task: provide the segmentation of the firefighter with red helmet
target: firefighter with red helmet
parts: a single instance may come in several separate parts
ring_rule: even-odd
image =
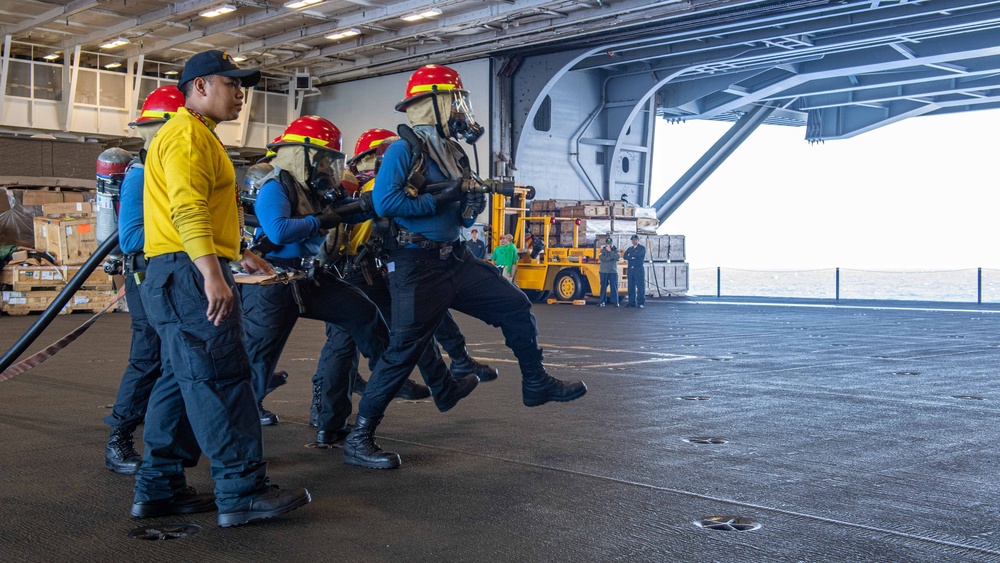
[[[545,371],[530,302],[517,287],[502,278],[495,267],[475,258],[459,238],[463,227],[470,227],[487,206],[483,191],[469,189],[472,176],[468,158],[457,139],[473,145],[485,131],[475,120],[469,95],[456,71],[446,66],[427,65],[414,72],[407,84],[404,98],[395,108],[405,113],[413,127],[399,126],[401,140],[389,145],[374,184],[372,200],[375,212],[383,218],[380,232],[386,241],[388,282],[393,302],[392,332],[389,348],[376,367],[360,402],[355,425],[344,445],[344,463],[373,468],[395,468],[402,462],[397,454],[383,451],[375,441],[375,432],[396,389],[400,387],[432,338],[434,330],[450,307],[501,328],[507,343],[517,358],[521,370],[523,403],[533,407],[552,401],[572,401],[586,394],[586,385],[578,381],[565,382],[554,378]]]
[[[359,137],[355,144],[354,155],[347,163],[348,168],[354,175],[360,187],[363,187],[366,183],[374,178],[376,152],[378,148],[385,140],[396,136],[395,132],[380,128],[374,128],[366,131]]]
[[[270,162],[274,169],[262,182],[254,207],[256,217],[260,225],[252,247],[276,268],[309,273],[307,277],[287,284],[261,285],[245,285],[241,291],[244,311],[246,345],[252,368],[252,381],[257,398],[261,424],[266,425],[278,423],[277,416],[263,408],[262,401],[268,390],[268,383],[286,341],[298,317],[302,316],[334,324],[348,331],[367,358],[380,358],[388,342],[388,329],[377,308],[361,291],[349,285],[332,272],[316,266],[315,260],[328,230],[336,228],[343,222],[355,222],[367,219],[368,215],[340,218],[333,205],[350,201],[340,195],[339,183],[344,167],[344,156],[341,150],[341,133],[333,123],[319,116],[305,116],[292,121],[278,140],[267,147],[277,152]],[[320,365],[320,372],[333,367]]]
[[[343,250],[343,270],[344,279],[364,292],[379,308],[385,318],[391,321],[391,300],[379,257],[382,253],[380,239],[371,237],[371,220],[352,227],[350,240]],[[446,313],[434,334],[451,359],[451,373],[458,390],[473,387],[479,382],[495,380],[498,376],[498,370],[476,360],[469,354],[464,336],[450,312]],[[370,175],[370,179],[362,188],[362,193],[370,193],[382,158],[387,147],[400,138],[385,129],[373,129],[363,133],[355,147],[356,153],[349,163],[354,163],[360,173]],[[455,404],[456,393],[443,393],[436,377],[443,377],[440,364],[441,358],[436,341],[432,339],[427,349],[416,363],[426,381],[434,391],[434,400],[440,410],[447,411]],[[322,389],[321,407],[317,409],[317,425],[320,429],[338,425],[342,416],[345,421],[352,406],[349,400],[345,402],[327,386]],[[345,347],[355,349],[349,334],[333,325],[327,325],[327,340],[321,355],[320,364],[324,364],[324,357],[332,357]],[[351,369],[353,375],[354,391],[362,395],[367,384],[357,371],[357,355],[354,351]],[[407,379],[397,396],[405,399],[412,396],[415,388],[428,389]]]
[[[143,147],[128,166],[120,189],[118,226],[119,245],[122,250],[127,304],[131,319],[132,338],[128,365],[122,377],[112,410],[103,421],[112,428],[106,448],[105,466],[110,470],[122,474],[135,474],[141,462],[141,458],[134,448],[133,435],[135,429],[144,419],[153,385],[161,374],[160,339],[148,320],[138,287],[144,275],[146,261],[143,253],[144,237],[143,214],[143,178],[145,154],[153,137],[164,123],[184,104],[184,96],[173,84],[157,88],[145,99],[139,117],[129,125],[137,130],[144,141]]]

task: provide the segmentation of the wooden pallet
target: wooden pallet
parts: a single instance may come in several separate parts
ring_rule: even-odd
[[[46,310],[60,292],[53,290],[34,290],[25,292],[19,291],[3,291],[0,295],[0,311],[11,316],[21,316]],[[78,312],[96,313],[105,307],[114,297],[116,293],[111,290],[81,290],[76,292],[58,314],[66,314]]]
[[[13,291],[22,292],[41,290],[61,290],[71,278],[75,277],[81,266],[64,266],[16,264],[10,263],[0,273],[0,284],[9,285]],[[104,291],[113,289],[113,283],[112,278],[101,270],[97,269],[89,275],[81,287],[84,289]]]

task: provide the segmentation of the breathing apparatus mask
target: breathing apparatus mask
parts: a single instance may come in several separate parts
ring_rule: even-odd
[[[464,140],[467,144],[474,145],[484,133],[484,128],[476,122],[470,98],[467,92],[461,91],[442,92],[438,91],[433,105],[438,124],[446,124],[448,135],[460,140]],[[446,122],[442,117],[443,107],[439,109],[439,105],[444,106],[438,103],[437,96],[444,98],[450,97],[450,111]]]
[[[455,138],[460,138],[470,145],[475,144],[484,133],[484,129],[475,120],[470,98],[467,92],[452,92],[453,99],[451,109],[451,114],[448,120],[448,127],[450,131]]]
[[[326,203],[336,201],[346,196],[341,185],[344,167],[344,157],[339,153],[328,150],[309,147],[303,147],[303,152],[308,173],[307,185]]]

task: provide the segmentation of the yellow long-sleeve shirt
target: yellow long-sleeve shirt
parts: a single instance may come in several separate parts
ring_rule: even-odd
[[[351,235],[346,254],[350,256],[356,255],[359,247],[367,242],[370,237],[372,229],[372,221],[369,220],[353,226],[351,230]],[[374,179],[369,181],[361,188],[360,192],[372,191],[374,184]]]
[[[225,149],[209,127],[215,128],[215,123],[206,118],[207,127],[183,107],[162,126],[150,145],[145,162],[144,181],[144,203],[145,253],[147,257],[182,251],[192,260],[212,253],[229,260],[239,259],[240,234],[235,171]]]

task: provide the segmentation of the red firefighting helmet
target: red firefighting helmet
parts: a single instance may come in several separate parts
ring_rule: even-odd
[[[172,84],[157,88],[148,95],[144,102],[140,116],[128,126],[164,122],[177,112],[178,108],[184,106],[184,96],[176,86]]]
[[[376,173],[380,169],[385,153],[392,144],[401,138],[395,134],[383,140],[376,148],[375,155],[376,160],[375,163],[375,169]]]
[[[317,116],[303,116],[293,121],[280,136],[266,147],[270,150],[275,150],[279,147],[287,145],[297,145],[328,150],[338,153],[339,157],[344,158],[341,152],[341,131],[327,119]]]
[[[355,145],[354,155],[347,163],[348,167],[357,172],[354,167],[356,163],[374,152],[385,139],[396,135],[395,133],[389,130],[378,128],[374,128],[366,131],[359,137]]]
[[[430,64],[420,68],[413,73],[409,79],[406,88],[404,99],[395,105],[396,111],[404,112],[409,104],[437,92],[452,91],[467,93],[463,86],[458,72],[447,66]]]
[[[360,136],[356,143],[352,160],[354,160],[371,151],[375,150],[382,141],[389,137],[397,135],[390,130],[378,128],[374,128],[366,131]]]
[[[266,147],[268,147],[266,151],[264,156],[259,159],[256,164],[267,163],[276,155],[276,150],[269,147],[277,143],[281,140],[281,134],[272,140]]]

